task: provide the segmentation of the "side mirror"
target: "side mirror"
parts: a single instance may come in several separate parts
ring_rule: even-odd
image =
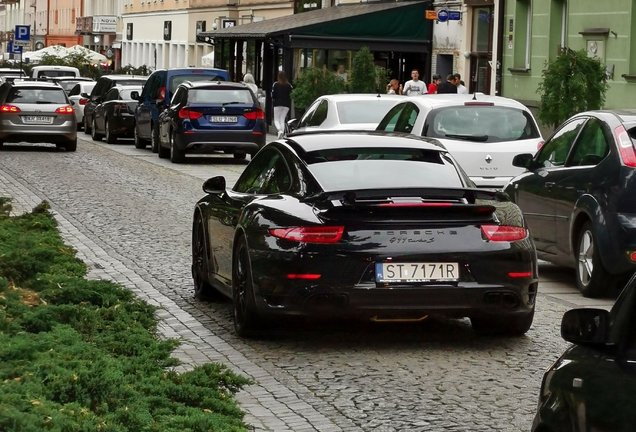
[[[561,335],[563,339],[574,344],[589,345],[604,345],[608,342],[609,320],[609,312],[603,309],[584,308],[586,309],[576,309],[568,311],[563,315],[561,326]]]
[[[226,182],[224,176],[217,176],[209,179],[204,182],[202,188],[205,193],[212,194],[220,194],[226,191]]]
[[[519,154],[514,157],[512,163],[513,166],[527,169],[531,169],[531,168],[533,164],[533,155],[528,153],[526,154]]]
[[[287,122],[288,130],[291,132],[297,129],[298,129],[298,119],[292,119]]]

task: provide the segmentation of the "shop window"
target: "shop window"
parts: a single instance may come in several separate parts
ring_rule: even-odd
[[[516,0],[516,4],[514,16],[514,38],[513,71],[526,71],[530,69],[531,29],[532,31],[532,8],[530,0]]]
[[[481,52],[483,53],[492,51],[492,47],[491,43],[492,39],[493,17],[493,6],[485,6],[473,8],[473,24],[472,45],[471,50],[474,52]]]
[[[554,61],[562,50],[567,44],[567,32],[566,28],[567,18],[567,0],[551,0],[549,22],[550,22],[549,49],[548,57],[550,62]]]

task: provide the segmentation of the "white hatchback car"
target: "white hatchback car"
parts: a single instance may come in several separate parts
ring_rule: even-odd
[[[389,110],[398,103],[405,100],[404,96],[395,95],[365,94],[335,94],[322,96],[316,99],[305,112],[299,121],[291,120],[288,124],[292,132],[300,132],[322,130],[374,130],[380,121]]]
[[[518,154],[536,152],[543,142],[537,123],[529,109],[522,104],[512,99],[478,93],[474,95],[444,94],[426,95],[408,98],[391,109],[378,125],[377,130],[403,132],[437,139],[444,145],[478,187],[500,188],[506,185],[510,179],[525,171],[512,165],[513,158]]]
[[[84,108],[91,92],[96,83],[95,81],[80,81],[68,92],[68,96],[74,110],[78,128],[83,127],[84,112]]]

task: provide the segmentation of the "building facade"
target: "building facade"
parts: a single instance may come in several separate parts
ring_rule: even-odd
[[[84,0],[37,0],[36,16],[37,28],[36,38],[44,38],[44,46],[60,45],[68,47],[71,47],[82,43],[82,39],[75,34],[77,17],[83,16],[83,6]]]
[[[235,0],[124,0],[122,51],[122,65],[131,65],[135,67],[145,65],[154,69],[172,67],[202,66],[204,56],[211,54],[212,46],[197,40],[197,34],[209,30],[234,26],[291,14],[293,10],[293,3],[289,1]]]
[[[501,38],[503,45],[503,95],[519,100],[531,107],[537,107],[540,99],[537,89],[547,63],[555,59],[563,47],[574,50],[586,50],[589,56],[598,57],[606,68],[609,86],[606,96],[605,108],[624,108],[633,107],[633,101],[636,96],[636,0],[598,2],[593,0],[506,0],[506,9],[504,31]]]
[[[76,21],[75,33],[80,36],[81,45],[106,56],[113,64],[114,68],[121,67],[121,42],[123,38],[123,20],[122,15],[129,0],[82,0],[83,4],[83,15]]]

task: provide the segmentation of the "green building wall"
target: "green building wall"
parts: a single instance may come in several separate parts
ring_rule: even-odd
[[[537,89],[548,61],[553,60],[558,55],[561,39],[563,0],[506,0],[505,18],[503,31],[502,96],[518,100],[532,108],[537,107],[540,99]],[[614,67],[613,76],[608,80],[609,88],[606,94],[605,108],[636,108],[636,0],[568,0],[567,5],[566,28],[566,46],[574,50],[588,49],[588,41],[597,41],[604,52],[598,51],[601,59],[608,68]],[[532,14],[529,65],[529,70],[526,70],[525,57],[524,17],[529,6]],[[511,18],[513,21],[512,32],[510,26]]]

